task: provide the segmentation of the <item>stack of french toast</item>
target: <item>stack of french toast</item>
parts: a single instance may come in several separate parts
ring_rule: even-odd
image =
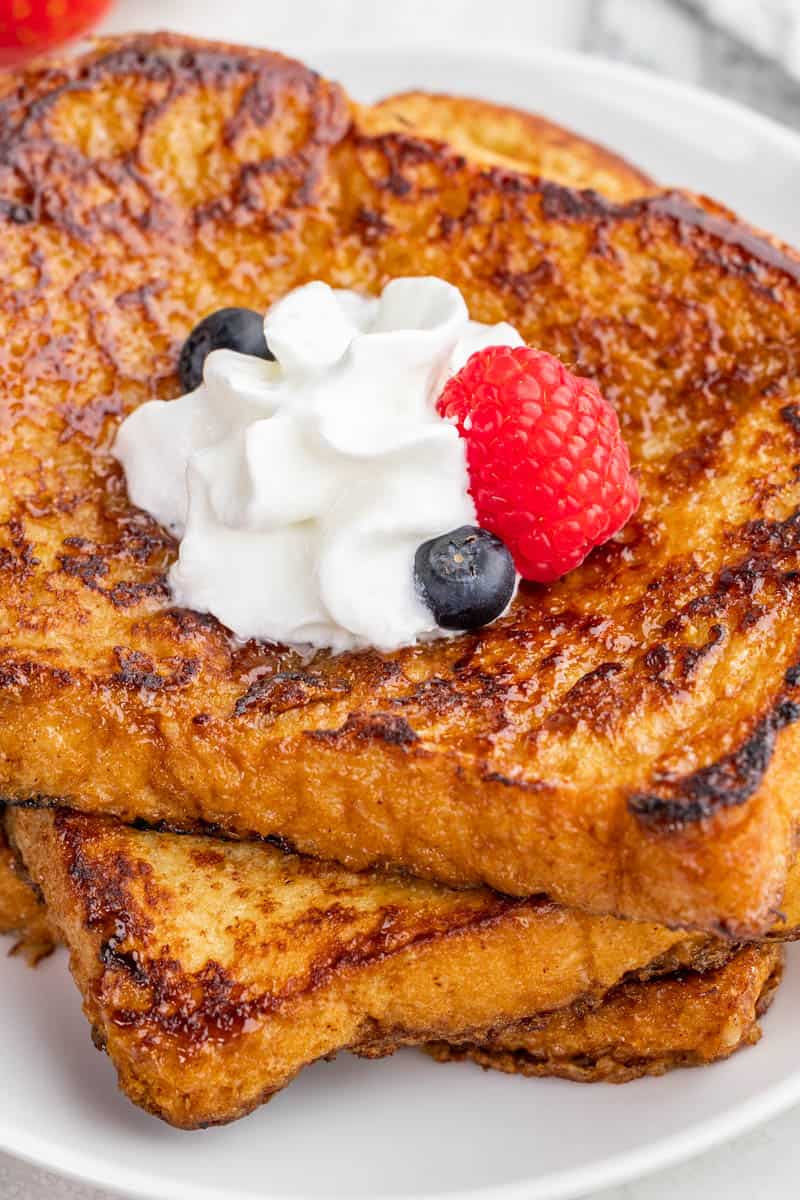
[[[624,160],[538,117],[478,101],[411,93],[365,108],[305,66],[269,52],[152,34],[98,42],[85,53],[0,76],[0,793],[5,801],[0,924],[34,960],[63,941],[93,1034],[133,1102],[183,1129],[234,1120],[270,1097],[310,1062],[347,1050],[373,1058],[406,1046],[508,1072],[616,1082],[719,1059],[759,1038],[759,1021],[781,977],[783,945],[800,930],[800,870],[794,864],[800,790],[800,257],[704,197],[664,190]],[[427,274],[458,285],[476,321],[511,321],[524,337],[597,382],[616,409],[642,494],[641,507],[622,531],[556,584],[522,584],[508,614],[480,630],[395,651],[330,654],[235,638],[213,617],[173,605],[167,580],[175,538],[132,503],[111,449],[119,423],[147,399],[176,397],[178,350],[201,316],[228,304],[262,310],[307,279],[375,294],[389,278]]]

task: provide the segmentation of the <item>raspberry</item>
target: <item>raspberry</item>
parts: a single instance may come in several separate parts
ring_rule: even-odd
[[[605,542],[624,525],[639,505],[639,495],[615,411],[592,381],[574,375],[554,356],[533,348],[497,346],[475,352],[460,371],[447,381],[436,405],[440,416],[454,421],[466,443],[470,488],[480,526],[501,538],[508,547],[523,579],[550,583],[579,565],[593,548]]]

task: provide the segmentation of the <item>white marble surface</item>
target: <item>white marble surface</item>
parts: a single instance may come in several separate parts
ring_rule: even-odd
[[[402,0],[293,0],[289,3],[263,3],[259,39],[300,55],[311,44],[358,45],[390,40],[394,44],[507,45],[511,42],[576,48],[640,63],[744,100],[800,130],[800,0],[491,0]],[[627,1186],[596,1194],[594,1200],[702,1200],[707,1197],[746,1200],[766,1196],[779,1200],[796,1196],[800,1165],[800,1110],[795,1110],[736,1142],[684,1165]],[[106,29],[197,28],[199,20],[208,34],[246,41],[253,38],[253,6],[246,2],[210,0],[120,0]],[[108,1200],[108,1194],[64,1181],[0,1154],[0,1200]],[[87,1054],[92,1053],[87,1030]]]

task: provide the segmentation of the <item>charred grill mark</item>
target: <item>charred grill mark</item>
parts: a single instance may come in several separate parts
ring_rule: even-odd
[[[200,665],[197,659],[173,657],[165,661],[174,668],[168,676],[156,671],[153,659],[147,655],[118,645],[113,650],[120,669],[111,676],[110,683],[132,691],[159,692],[171,691],[185,687],[199,675]]]
[[[583,720],[589,721],[596,727],[604,726],[613,721],[618,711],[618,701],[615,696],[615,689],[609,682],[624,672],[623,664],[618,662],[604,662],[581,677],[565,694],[554,711],[543,721],[543,729],[550,731],[567,731]]]
[[[389,236],[393,231],[393,226],[381,213],[362,205],[357,209],[353,219],[353,226],[367,244],[371,244],[383,237]]]
[[[496,770],[484,770],[481,775],[482,782],[492,784],[497,784],[524,792],[537,793],[553,790],[552,786],[543,780],[534,780],[518,778],[512,778]]]
[[[17,576],[22,580],[26,580],[33,574],[34,568],[40,564],[40,560],[34,555],[32,543],[26,538],[24,524],[19,518],[11,518],[6,525],[8,530],[12,548],[0,547],[0,572],[6,572]]]
[[[644,665],[654,678],[659,678],[663,676],[670,670],[673,660],[673,654],[670,648],[663,643],[658,643],[645,652],[643,659]]]
[[[798,720],[800,709],[795,701],[779,694],[769,715],[761,720],[749,738],[732,753],[686,777],[660,782],[651,790],[629,796],[628,808],[647,825],[668,830],[707,818],[721,809],[744,804],[757,789],[768,769],[779,731]],[[793,563],[800,545],[800,508],[781,521],[758,520],[747,522],[730,537],[733,542],[742,542],[753,552],[739,563],[721,568],[713,589],[693,599],[663,625],[664,634],[678,636],[686,624],[701,616],[719,617],[743,605],[739,627],[745,629],[756,624],[764,614],[763,605],[753,603],[752,597],[770,583],[785,591],[800,581],[798,572],[784,569],[787,555]],[[687,682],[705,656],[725,640],[725,626],[716,622],[710,626],[705,643],[699,647],[684,647],[680,653],[680,679]],[[675,656],[660,643],[645,654],[644,663],[660,679],[664,677]],[[788,689],[800,685],[800,668],[788,668],[783,681]]]
[[[723,270],[745,274],[749,279],[762,268],[774,270],[789,277],[796,283],[800,282],[800,258],[747,228],[722,210],[715,212],[702,208],[680,193],[669,192],[620,205],[608,200],[593,191],[572,191],[554,183],[538,180],[534,186],[542,194],[542,213],[548,220],[583,220],[600,221],[623,220],[640,215],[666,218],[677,223],[680,228],[707,235],[711,243],[716,243],[737,256],[718,254],[714,263]]]
[[[800,707],[794,700],[782,699],[770,713],[760,721],[753,732],[741,746],[716,762],[685,777],[666,781],[653,791],[633,794],[628,800],[629,810],[646,825],[666,831],[681,828],[688,824],[712,817],[722,809],[743,804],[758,789],[770,763],[779,731],[800,719]]]
[[[444,913],[430,913],[413,920],[408,913],[387,905],[375,914],[371,928],[348,936],[344,930],[312,960],[307,969],[273,990],[253,996],[252,989],[235,980],[221,964],[211,959],[199,972],[186,973],[174,959],[156,958],[135,964],[136,976],[131,972],[123,955],[109,967],[129,975],[133,983],[145,993],[133,1008],[116,1008],[110,1019],[119,1029],[136,1029],[146,1043],[162,1043],[165,1036],[189,1055],[208,1044],[220,1044],[239,1036],[247,1026],[280,1011],[284,1007],[328,986],[337,976],[378,963],[411,948],[417,948],[467,932],[487,930],[512,911],[531,902],[484,895],[483,903]],[[346,924],[350,918],[343,911],[340,919]],[[324,920],[328,910],[320,910],[318,918]]]
[[[511,292],[517,300],[523,303],[528,303],[543,286],[552,287],[557,283],[559,274],[557,264],[547,259],[541,259],[536,266],[529,270],[519,271],[512,271],[506,268],[502,268],[495,271],[492,277],[492,283],[501,290]]]
[[[468,698],[452,681],[444,678],[434,678],[415,685],[410,695],[395,698],[392,703],[399,707],[417,706],[427,713],[437,717],[444,717],[466,707],[469,703]]]
[[[495,672],[465,665],[453,678],[438,677],[420,682],[412,687],[409,693],[393,697],[391,702],[394,707],[407,711],[412,720],[418,715],[424,720],[444,720],[458,716],[465,722],[479,722],[486,733],[498,732],[510,724],[506,710],[508,702],[520,698],[522,685],[505,664]]]
[[[800,408],[797,404],[791,403],[783,406],[780,410],[780,415],[782,419],[794,434],[800,438]]]
[[[342,727],[338,729],[307,731],[305,735],[333,747],[353,740],[362,742],[381,741],[387,744],[407,749],[419,742],[419,737],[405,718],[390,713],[380,713],[368,714],[356,712],[350,714]]]
[[[132,75],[167,86],[162,105],[170,105],[188,86],[224,87],[235,77],[249,79],[236,113],[226,128],[225,139],[232,144],[244,124],[264,125],[274,118],[276,93],[287,92],[302,93],[310,111],[310,144],[318,149],[332,145],[347,132],[348,108],[340,91],[323,83],[313,72],[279,56],[221,46],[188,46],[184,39],[144,37],[43,75],[32,85],[35,95],[27,101],[14,92],[0,103],[0,128],[4,129],[0,160],[12,173],[21,171],[14,152],[27,138],[48,144],[47,133],[28,133],[67,92],[88,91],[106,78]],[[725,255],[715,252],[722,269],[751,276],[766,267],[800,281],[800,263],[790,254],[717,211],[709,211],[677,193],[667,193],[619,206],[591,191],[576,192],[543,180],[532,180],[497,167],[479,174],[485,186],[510,197],[540,193],[542,215],[548,220],[589,220],[595,222],[601,241],[608,223],[637,217],[667,219],[707,237],[709,242],[725,248]],[[355,145],[380,151],[389,167],[382,185],[396,197],[408,195],[414,184],[403,174],[406,167],[433,161],[445,172],[462,170],[464,160],[438,144],[398,133],[373,136],[354,134]],[[36,212],[16,195],[0,198],[6,218],[27,221]],[[300,199],[307,201],[314,192],[320,165],[309,161]],[[88,165],[73,151],[71,169],[76,175]],[[72,219],[72,231],[82,236],[87,232]],[[152,106],[147,119],[158,119],[158,104]],[[50,213],[69,224],[69,213]],[[57,149],[65,156],[67,147]]]
[[[550,181],[538,180],[533,190],[540,191],[542,215],[549,220],[576,220],[606,218],[625,214],[630,206],[620,206],[606,200],[597,192],[591,189],[572,191]]]
[[[278,714],[315,703],[335,700],[351,691],[351,685],[344,679],[327,678],[317,674],[299,671],[283,671],[275,675],[259,679],[252,683],[246,692],[236,700],[233,715],[238,718],[253,709],[266,714]]]
[[[115,583],[110,589],[99,589],[112,603],[117,609],[123,609],[135,606],[147,598],[158,599],[167,599],[171,593],[165,576],[161,576],[153,580],[147,581],[129,581],[125,580]]]
[[[123,561],[132,561],[138,564],[147,563],[156,556],[174,552],[175,542],[171,535],[151,518],[135,511],[124,512],[117,522],[117,540],[102,547],[103,553]],[[93,543],[87,543],[84,548],[91,550]],[[65,545],[69,544],[69,540],[65,539]]]
[[[65,537],[63,544],[67,552],[57,555],[60,570],[68,577],[79,581],[92,591],[105,597],[118,609],[130,608],[149,598],[166,600],[170,595],[166,574],[162,572],[150,579],[136,580],[120,580],[108,585],[103,584],[109,573],[109,563],[115,559],[130,560],[142,564],[147,563],[150,558],[171,547],[171,539],[133,528],[122,528],[118,542],[100,547],[87,539],[78,537]]]
[[[595,248],[614,260],[613,249],[606,239],[608,225],[639,218],[646,227],[649,222],[666,219],[675,222],[699,257],[723,272],[742,276],[757,287],[769,271],[776,271],[800,283],[800,259],[790,251],[755,233],[722,210],[703,208],[678,192],[663,193],[622,204],[614,203],[590,189],[577,191],[546,180],[525,177],[495,166],[476,175],[477,186],[512,198],[535,194],[540,195],[540,211],[546,220],[564,222],[593,222]],[[378,149],[385,159],[387,170],[385,178],[374,183],[397,197],[407,196],[413,189],[413,182],[403,171],[434,159],[442,170],[459,170],[465,161],[434,142],[427,143],[398,131],[370,138],[365,135],[355,136],[356,145]],[[468,208],[458,219],[464,228],[475,219]],[[452,225],[443,234],[452,235]],[[767,285],[767,294],[775,298]]]
[[[796,283],[800,283],[800,259],[750,230],[740,223],[724,215],[716,215],[693,204],[678,192],[671,192],[644,202],[634,202],[633,209],[639,203],[644,211],[652,211],[684,225],[707,234],[714,240],[734,250],[741,257],[737,267],[748,274],[760,266],[776,270],[792,279]],[[729,270],[735,266],[728,257],[722,265]]]
[[[152,580],[129,581],[125,580],[119,581],[108,587],[101,586],[99,581],[108,574],[108,563],[94,554],[86,557],[63,555],[58,560],[63,572],[69,576],[78,579],[93,591],[104,596],[118,609],[133,607],[148,598],[167,599],[170,594],[166,576],[162,575]]]
[[[108,565],[105,559],[98,554],[80,555],[71,555],[65,554],[58,556],[58,561],[63,572],[73,578],[77,578],[94,590],[100,590],[98,580],[104,578],[108,572]]]
[[[293,842],[280,835],[274,834],[266,837],[264,841],[277,849],[281,852],[287,854],[296,854],[297,850]]]
[[[320,79],[313,72],[279,55],[221,45],[188,45],[185,39],[171,35],[145,36],[131,39],[127,44],[98,55],[77,60],[72,68],[61,66],[56,70],[43,73],[40,84],[41,92],[25,108],[14,93],[0,103],[0,126],[5,135],[0,150],[4,152],[68,92],[91,91],[93,86],[111,77],[134,76],[152,82],[169,83],[176,88],[194,85],[214,90],[227,85],[232,76],[251,75],[263,72],[275,73],[294,84],[308,85]],[[169,99],[174,101],[175,91],[169,91]]]
[[[133,857],[113,845],[114,821],[106,818],[88,818],[57,808],[53,818],[54,833],[64,851],[68,877],[82,909],[86,928],[103,934],[101,952],[115,962],[122,959],[124,943],[134,941],[143,947],[152,932],[152,924],[135,899],[134,888],[141,888],[147,905],[155,910],[164,901],[163,893],[156,883],[152,865],[145,860]]]
[[[20,690],[28,687],[38,682],[50,682],[62,687],[70,685],[73,681],[72,675],[66,670],[58,668],[48,667],[38,662],[0,658],[0,689]]]
[[[182,95],[192,88],[223,89],[244,84],[237,111],[223,131],[222,140],[231,148],[243,130],[271,123],[285,99],[298,96],[309,115],[302,148],[292,159],[292,171],[297,175],[294,202],[300,206],[313,202],[328,147],[341,138],[349,124],[349,109],[341,90],[302,65],[277,54],[221,45],[189,45],[184,38],[159,35],[135,38],[123,45],[30,78],[26,92],[12,92],[0,102],[0,186],[13,194],[0,197],[0,218],[21,223],[40,220],[58,225],[74,239],[86,243],[111,232],[132,249],[138,249],[130,231],[178,238],[188,214],[154,189],[133,150],[112,159],[89,159],[51,134],[48,124],[49,113],[66,94],[89,93],[110,78],[134,77],[146,83],[150,97],[139,118],[137,146],[148,129],[162,118]],[[115,198],[82,208],[81,193],[92,176],[105,184]],[[228,196],[205,202],[202,211],[226,208]],[[243,183],[249,163],[240,164],[233,192]],[[153,297],[143,297],[145,308]]]
[[[703,617],[720,619],[742,607],[741,620],[745,626],[759,620],[761,606],[752,601],[765,587],[772,586],[787,595],[799,580],[795,568],[800,547],[800,509],[796,509],[782,521],[759,519],[747,522],[727,535],[731,546],[742,545],[750,552],[745,557],[720,569],[710,588],[684,603],[661,627],[661,634],[667,637],[676,637],[690,624]],[[718,641],[720,628],[724,637],[724,626],[715,623],[708,632]],[[692,666],[697,665],[690,655],[689,661]]]
[[[109,969],[126,972],[135,983],[142,985],[146,985],[148,978],[147,973],[143,967],[140,952],[135,949],[124,951],[119,948],[121,942],[129,935],[126,929],[120,936],[115,935],[103,941],[100,948],[99,957],[103,966]]]
[[[800,550],[800,508],[796,508],[788,517],[781,521],[769,521],[765,519],[753,520],[744,525],[741,531],[742,539],[756,551],[762,554],[788,553]]]
[[[376,155],[382,161],[379,173],[375,174],[364,167],[377,191],[387,193],[395,199],[404,199],[414,191],[414,182],[410,175],[414,168],[434,163],[446,173],[451,174],[464,167],[465,161],[463,157],[444,148],[441,143],[425,140],[408,134],[391,132],[370,136],[355,129],[351,132],[353,143],[357,150]]]
[[[710,629],[707,641],[697,648],[693,646],[684,648],[682,655],[681,672],[683,679],[688,679],[693,675],[701,661],[716,647],[724,641],[725,635],[725,628],[720,624],[713,624]]]
[[[193,610],[178,608],[170,608],[164,615],[169,621],[176,635],[182,639],[195,637],[208,631],[221,629],[219,621],[211,614],[197,612]]]

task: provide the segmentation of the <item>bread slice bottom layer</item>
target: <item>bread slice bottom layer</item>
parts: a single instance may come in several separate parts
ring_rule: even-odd
[[[242,843],[135,829],[111,820],[60,810],[9,809],[6,817],[11,838],[70,953],[72,967],[96,1041],[114,1060],[123,1090],[139,1105],[176,1125],[188,1128],[229,1121],[251,1110],[285,1085],[307,1064],[349,1048],[377,1056],[404,1044],[449,1043],[461,1053],[491,1054],[493,1066],[607,1060],[597,1049],[604,1028],[625,1038],[625,1004],[657,1014],[641,1020],[641,1045],[653,1028],[651,1059],[717,1057],[736,1042],[726,1011],[697,1005],[681,975],[663,997],[647,983],[677,972],[725,971],[742,962],[762,963],[766,978],[774,971],[779,951],[767,944],[738,957],[736,945],[721,939],[572,911],[540,897],[520,901],[483,890],[454,891],[425,881],[374,872],[355,873],[261,843]],[[663,1039],[682,996],[697,1022],[683,1021],[684,1043],[665,1050]],[[742,1042],[753,1036],[759,989],[750,981],[739,1019]],[[574,1052],[550,1053],[558,1038],[571,1038]],[[649,1056],[621,1049],[622,1062]],[[727,979],[743,981],[742,967]]]

